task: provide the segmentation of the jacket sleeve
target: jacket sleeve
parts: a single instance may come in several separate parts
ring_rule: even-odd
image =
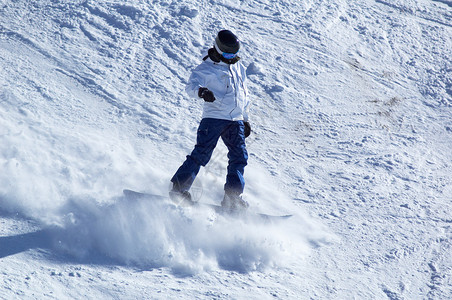
[[[203,73],[203,69],[202,64],[201,64],[193,70],[190,76],[187,84],[185,88],[186,93],[191,97],[198,98],[198,91],[200,87],[205,87],[205,81]]]
[[[242,70],[242,75],[243,81],[242,85],[244,90],[244,102],[243,117],[245,122],[248,122],[249,120],[249,113],[251,101],[250,100],[247,84],[247,80],[246,71],[243,67]]]

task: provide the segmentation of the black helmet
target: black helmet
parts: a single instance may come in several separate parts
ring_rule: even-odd
[[[226,30],[221,30],[215,39],[215,47],[216,49],[220,54],[225,53],[235,54],[239,51],[240,47],[240,43],[236,35],[231,32],[232,31]]]

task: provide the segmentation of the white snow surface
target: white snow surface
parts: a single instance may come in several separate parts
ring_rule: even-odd
[[[71,1],[67,0],[15,1],[1,0],[0,13],[0,299],[452,299],[452,1],[440,0],[374,0],[352,1],[189,0]],[[294,215],[291,219],[270,223],[250,218],[230,217],[216,214],[209,208],[171,207],[160,201],[132,201],[121,196],[124,188],[164,195],[168,193],[169,179],[193,148],[203,103],[190,98],[183,92],[186,81],[221,29],[232,29],[242,40],[241,56],[248,73],[252,101],[251,122],[254,132],[247,140],[250,157],[245,175],[247,183],[245,193],[251,211]],[[228,152],[220,142],[210,163],[200,173],[193,190],[205,202],[220,204]]]

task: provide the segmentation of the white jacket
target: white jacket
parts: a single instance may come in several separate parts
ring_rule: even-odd
[[[246,87],[246,70],[240,61],[234,64],[227,64],[223,62],[217,63],[208,58],[193,70],[186,87],[186,91],[188,95],[199,99],[198,94],[199,87],[205,87],[212,91],[216,99],[213,103],[205,102],[203,110],[203,118],[209,118],[222,119],[236,121],[241,120],[248,121],[248,112],[249,108],[248,91]]]

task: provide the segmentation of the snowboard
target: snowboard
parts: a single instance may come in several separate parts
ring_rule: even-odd
[[[293,216],[289,214],[287,215],[272,215],[263,213],[259,213],[251,212],[249,208],[242,213],[231,213],[225,210],[222,206],[203,202],[192,202],[184,201],[176,203],[171,200],[169,196],[158,195],[140,192],[135,191],[127,189],[123,189],[123,193],[126,198],[130,200],[153,200],[166,201],[174,204],[178,206],[190,207],[203,206],[209,207],[219,214],[228,214],[240,216],[244,214],[245,215],[252,215],[257,216],[265,220],[278,220],[287,219]]]

